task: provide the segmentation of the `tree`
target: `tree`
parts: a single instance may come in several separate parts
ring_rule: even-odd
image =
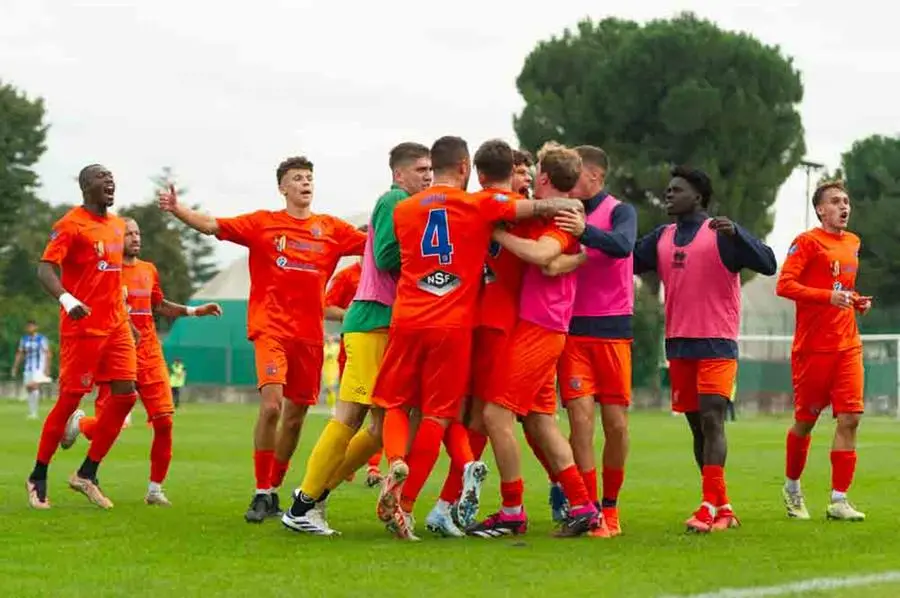
[[[747,34],[728,32],[687,12],[671,20],[655,20],[643,25],[611,17],[596,23],[586,19],[578,24],[577,30],[538,44],[525,61],[516,84],[527,105],[513,121],[521,145],[534,151],[550,138],[570,145],[591,144],[603,147],[612,157],[608,186],[613,195],[632,203],[638,212],[641,235],[668,221],[661,200],[673,164],[688,164],[708,171],[715,189],[713,212],[731,217],[764,239],[774,226],[771,211],[779,188],[798,164],[805,150],[801,120],[797,107],[804,95],[799,73],[777,47],[766,46]],[[635,353],[657,365],[661,342],[652,342],[640,347],[636,338]],[[635,309],[659,312],[659,303],[642,300]],[[658,293],[658,280],[647,275],[648,291]]]
[[[850,222],[851,229],[861,236],[860,271],[857,285],[861,292],[875,297],[877,309],[859,322],[895,330],[900,323],[900,281],[896,274],[900,271],[900,232],[897,225],[897,218],[900,213],[900,138],[875,135],[855,142],[850,149],[842,155],[842,167],[838,174],[842,174],[852,203],[853,210]]]
[[[51,205],[35,198],[33,201],[21,207],[19,213],[20,225],[10,230],[7,238],[7,246],[0,261],[0,294],[10,297],[20,297],[35,301],[42,301],[48,298],[36,276],[36,268],[45,247],[49,239],[49,234],[54,223],[66,213],[72,206],[67,204]]]
[[[48,126],[44,122],[45,110],[42,98],[30,99],[11,85],[0,82],[0,247],[6,246],[10,231],[16,227],[21,208],[36,201],[35,190],[38,185],[38,177],[32,169],[46,150],[45,143]]]

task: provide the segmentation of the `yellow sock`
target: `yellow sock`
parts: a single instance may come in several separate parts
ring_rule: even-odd
[[[344,458],[328,482],[327,489],[332,490],[342,483],[349,475],[355,472],[368,462],[369,458],[381,449],[381,443],[379,439],[371,435],[367,429],[360,429],[353,437],[348,444]]]
[[[328,423],[318,439],[308,459],[304,478],[299,490],[310,497],[318,498],[325,489],[335,470],[343,461],[350,441],[354,434],[353,429],[333,419]]]

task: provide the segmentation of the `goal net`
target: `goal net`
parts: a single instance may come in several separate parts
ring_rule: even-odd
[[[739,338],[740,356],[735,406],[740,410],[754,411],[764,414],[788,413],[792,411],[791,350],[794,336],[746,335]],[[898,397],[900,393],[900,334],[883,334],[879,335],[862,335],[865,373],[864,395],[867,415],[889,415],[899,417]]]

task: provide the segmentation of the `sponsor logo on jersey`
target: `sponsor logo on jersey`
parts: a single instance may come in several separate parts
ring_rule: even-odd
[[[460,287],[461,283],[459,277],[451,273],[441,270],[437,270],[426,275],[418,281],[417,285],[419,289],[439,297],[445,296]]]

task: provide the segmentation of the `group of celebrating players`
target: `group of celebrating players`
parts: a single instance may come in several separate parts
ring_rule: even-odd
[[[687,530],[702,533],[740,526],[725,489],[725,414],[737,373],[741,269],[773,276],[778,268],[772,249],[727,218],[707,216],[713,186],[704,171],[675,167],[662,203],[674,221],[637,240],[637,211],[604,191],[609,158],[599,147],[546,144],[534,158],[500,140],[485,141],[471,157],[465,140],[446,135],[429,147],[408,141],[390,150],[391,187],[375,204],[369,224],[359,229],[337,218],[312,212],[313,164],[304,157],[288,158],[275,171],[286,208],[215,219],[181,204],[173,188],[159,195],[159,207],[196,230],[249,248],[248,335],[254,347],[261,407],[254,431],[255,492],[244,519],[255,524],[277,515],[290,530],[319,535],[337,534],[326,520],[326,498],[368,461],[370,485],[381,484],[375,513],[394,536],[415,541],[414,506],[445,445],[451,464],[437,502],[426,518],[427,529],[445,536],[503,537],[527,531],[518,424],[551,482],[551,509],[558,536],[614,537],[622,533],[618,507],[628,449],[634,274],[656,271],[664,289],[666,354],[670,367],[673,411],[686,414],[702,479],[702,503],[686,522]],[[45,422],[27,490],[31,507],[48,509],[47,468],[57,446],[70,447],[81,433],[92,441],[86,459],[68,484],[101,508],[113,507],[97,482],[97,471],[139,395],[154,429],[147,504],[170,505],[161,487],[171,459],[173,405],[152,314],[173,317],[219,315],[219,305],[183,306],[164,300],[155,266],[139,259],[140,233],[137,223],[111,214],[115,187],[110,171],[92,164],[78,176],[84,201],[55,224],[37,274],[61,306],[60,394]],[[821,226],[797,237],[779,276],[777,293],[798,303],[793,362],[796,419],[787,436],[784,500],[789,517],[810,518],[799,482],[819,412],[830,405],[838,422],[832,452],[832,493],[826,516],[847,521],[865,518],[846,499],[856,465],[856,431],[862,411],[862,350],[855,315],[870,310],[872,300],[855,292],[859,239],[847,230],[850,201],[840,182],[821,184],[812,198]],[[339,394],[334,413],[315,444],[290,508],[282,510],[278,499],[307,411],[320,394],[325,319],[342,320]],[[490,441],[500,478],[501,508],[483,520],[477,519],[487,467],[480,457]],[[594,447],[596,403],[600,408],[604,444],[599,485]],[[78,403],[95,385],[99,388],[96,417],[87,418]],[[569,416],[570,438],[563,437],[555,417],[559,398]],[[340,257],[362,256],[361,263],[341,271],[327,289]],[[383,480],[376,468],[383,452],[390,466]],[[473,165],[481,190],[467,193]]]

